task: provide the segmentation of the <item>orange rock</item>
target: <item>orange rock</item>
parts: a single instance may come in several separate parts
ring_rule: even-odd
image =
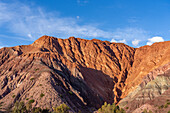
[[[86,110],[81,106],[92,107],[100,107],[97,105],[102,105],[105,100],[109,103],[116,102],[123,98],[130,92],[134,90],[137,85],[141,83],[143,77],[152,70],[156,68],[169,62],[170,54],[170,41],[166,42],[158,43],[154,44],[151,46],[146,46],[136,49],[128,46],[122,43],[111,43],[107,41],[102,41],[94,39],[92,40],[88,40],[72,37],[68,39],[61,39],[49,36],[43,36],[30,45],[25,45],[0,49],[0,96],[0,101],[4,101],[5,103],[4,108],[14,103],[18,99],[27,102],[26,98],[34,98],[36,102],[35,106],[45,107],[47,104],[48,108],[60,103],[65,102],[74,110],[82,109]],[[38,95],[44,91],[45,95],[42,100]],[[70,90],[74,93],[71,97],[69,93]],[[16,94],[16,98],[12,98],[12,94]],[[12,100],[7,102],[5,102],[7,99]],[[41,84],[43,87],[37,86]],[[29,79],[34,78],[32,81]]]

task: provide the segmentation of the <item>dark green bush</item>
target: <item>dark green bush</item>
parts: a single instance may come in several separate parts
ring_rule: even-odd
[[[122,109],[118,107],[120,106],[116,106],[113,102],[112,106],[111,104],[107,104],[105,101],[104,105],[101,105],[103,106],[99,109],[98,110],[99,113],[124,113],[126,112]]]
[[[33,79],[35,78],[30,78],[31,81],[35,80]]]
[[[55,113],[69,113],[70,108],[65,104],[64,103],[59,106],[53,108],[54,112]]]
[[[59,94],[60,97],[63,98],[62,94]]]
[[[45,96],[42,92],[40,95],[41,99],[44,95]]]
[[[32,103],[34,103],[34,99],[33,99],[29,100],[30,105]]]
[[[36,69],[34,70],[37,71],[40,69],[38,68]]]
[[[14,107],[12,111],[12,113],[26,113],[27,111],[26,112],[26,107],[24,103],[25,102],[16,102],[14,105]]]
[[[15,98],[15,95],[12,95],[12,98]]]
[[[67,92],[71,95],[74,93],[71,91]]]

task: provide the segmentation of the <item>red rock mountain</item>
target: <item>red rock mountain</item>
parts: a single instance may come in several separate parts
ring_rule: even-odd
[[[132,92],[142,83],[143,79],[148,73],[161,66],[168,64],[170,61],[170,41],[152,44],[152,46],[145,46],[138,48],[133,48],[121,43],[111,43],[107,41],[101,41],[96,39],[88,40],[71,37],[68,39],[61,39],[48,36],[43,36],[32,44],[5,48],[0,49],[0,101],[2,104],[2,109],[6,109],[13,106],[14,103],[18,100],[23,100],[26,104],[31,99],[35,100],[33,106],[45,108],[51,108],[62,103],[66,103],[74,113],[80,110],[84,112],[91,112],[102,105],[105,101],[109,103],[118,102]],[[39,96],[44,93],[43,97]]]

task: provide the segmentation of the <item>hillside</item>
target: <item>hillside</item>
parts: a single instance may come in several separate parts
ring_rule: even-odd
[[[12,107],[17,100],[27,103],[32,99],[36,100],[34,101],[33,106],[44,108],[51,108],[62,103],[66,103],[70,107],[73,112],[77,112],[80,110],[83,112],[91,112],[94,110],[99,108],[105,101],[109,103],[118,103],[122,99],[128,96],[137,89],[139,85],[143,83],[143,79],[147,76],[147,74],[162,66],[167,65],[170,61],[170,41],[152,44],[152,46],[145,46],[138,48],[133,48],[121,43],[111,43],[107,41],[101,41],[96,39],[88,40],[72,37],[67,39],[63,39],[47,36],[43,36],[31,44],[13,47],[7,47],[0,49],[0,100],[3,110]],[[160,74],[162,74],[170,69],[169,65],[165,70],[162,70]],[[168,90],[170,86],[169,82],[168,82],[164,91]],[[144,103],[137,106],[141,107]],[[145,85],[150,82],[146,81]],[[44,93],[43,97],[39,96]],[[169,77],[169,73],[165,75]],[[157,98],[163,94],[162,92]],[[132,108],[130,109],[134,110],[137,108]],[[153,81],[156,77],[155,78],[149,81]],[[129,98],[127,101],[131,101]]]

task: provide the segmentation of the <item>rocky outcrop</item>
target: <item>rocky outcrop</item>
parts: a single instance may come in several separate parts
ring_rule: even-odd
[[[166,100],[169,100],[170,97],[164,92],[169,92],[170,86],[170,63],[169,63],[156,69],[147,74],[143,79],[143,82],[132,92],[126,97],[120,101],[119,105],[122,107],[127,108],[127,112],[132,113],[132,112],[137,113],[143,112],[145,109],[149,111],[150,110],[153,112],[161,112],[161,109],[157,109],[159,108],[159,106],[166,104]],[[160,101],[156,103],[153,103],[153,101],[160,100],[157,98],[161,98],[162,97],[164,98],[163,101]],[[170,106],[167,106],[166,109],[164,109],[166,112],[170,107]],[[163,113],[163,111],[162,109],[162,113]],[[156,106],[158,107],[155,107]]]
[[[33,106],[47,107],[51,107],[59,104],[64,102],[68,104],[74,111],[83,110],[81,109],[88,110],[87,108],[97,108],[101,106],[105,100],[110,103],[116,101],[118,101],[121,94],[120,88],[124,87],[124,82],[126,79],[127,73],[131,66],[132,65],[135,49],[124,44],[120,44],[105,42],[98,40],[87,40],[71,37],[68,39],[61,39],[47,36],[43,36],[30,45],[26,45],[0,49],[0,81],[1,85],[0,90],[0,101],[4,103],[3,107],[6,108],[11,106],[18,100],[23,100],[27,103],[31,99],[35,100]],[[39,97],[42,92],[44,95],[43,97]]]
[[[0,102],[3,102],[3,108],[11,107],[18,100],[23,100],[26,104],[31,99],[35,100],[33,106],[45,108],[55,106],[64,103],[71,107],[72,112],[76,112],[80,110],[84,112],[89,112],[100,107],[105,101],[109,103],[118,102],[123,98],[136,89],[139,84],[141,83],[144,76],[151,71],[169,62],[170,54],[170,42],[165,42],[153,44],[152,46],[146,46],[136,49],[121,43],[111,43],[107,41],[102,41],[94,39],[92,40],[88,40],[72,37],[68,39],[61,39],[48,36],[43,36],[32,44],[5,48],[0,49]],[[39,96],[44,93],[44,96]]]

